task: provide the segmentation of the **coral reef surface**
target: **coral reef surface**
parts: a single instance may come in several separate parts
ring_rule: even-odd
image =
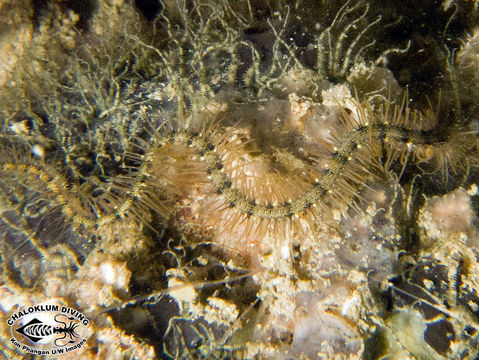
[[[477,2],[464,0],[403,2],[371,0],[323,1],[190,0],[0,1],[0,98],[0,333],[0,352],[6,359],[25,355],[10,342],[11,327],[6,323],[11,314],[30,306],[55,303],[77,309],[89,318],[85,344],[73,353],[80,359],[476,359],[479,355],[478,152],[479,55]]]

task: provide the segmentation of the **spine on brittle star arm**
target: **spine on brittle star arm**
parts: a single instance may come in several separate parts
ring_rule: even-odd
[[[95,226],[95,220],[87,215],[80,200],[74,196],[69,195],[72,191],[64,178],[50,167],[46,166],[41,167],[31,164],[4,163],[0,165],[1,171],[5,176],[3,180],[7,182],[7,178],[14,179],[26,188],[30,188],[41,193],[52,205],[60,208],[64,216],[76,229],[85,228],[91,228]]]
[[[92,201],[89,202],[89,206],[85,208],[85,203],[78,197],[81,193],[75,185],[69,184],[65,178],[52,167],[47,165],[37,166],[33,164],[23,163],[5,163],[0,165],[0,172],[5,175],[2,181],[14,181],[31,190],[42,194],[44,200],[49,202],[49,206],[59,208],[67,221],[77,230],[92,230],[99,227],[113,223],[117,219],[124,216],[128,213],[135,212],[135,200],[141,197],[141,189],[143,188],[146,176],[138,176],[135,183],[126,195],[126,199],[114,210],[102,215],[100,210],[95,208]]]
[[[159,142],[158,147],[167,144],[179,143],[192,148],[200,155],[200,160],[204,163],[208,176],[218,195],[222,197],[226,204],[249,217],[257,217],[267,219],[277,219],[294,216],[303,212],[320,202],[330,192],[339,191],[337,184],[343,170],[354,157],[355,152],[363,145],[367,145],[369,141],[378,141],[389,142],[391,146],[402,144],[411,151],[421,150],[422,147],[434,144],[435,140],[434,134],[429,131],[417,131],[394,125],[376,123],[359,125],[344,135],[337,145],[323,177],[314,181],[311,185],[311,189],[298,196],[297,198],[282,204],[274,204],[260,203],[254,199],[247,196],[240,190],[234,187],[232,179],[225,171],[221,158],[216,152],[215,146],[209,141],[206,135],[185,131],[171,133],[163,137]]]

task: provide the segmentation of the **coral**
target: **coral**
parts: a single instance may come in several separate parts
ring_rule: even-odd
[[[76,355],[87,358],[265,358],[378,359],[393,355],[419,358],[474,358],[477,354],[477,238],[473,196],[477,173],[477,143],[474,128],[476,90],[467,94],[469,78],[477,78],[474,37],[470,37],[455,61],[449,49],[434,54],[435,66],[446,73],[433,91],[418,96],[422,77],[410,80],[413,91],[404,90],[404,77],[388,62],[409,57],[421,41],[409,34],[398,41],[389,33],[409,24],[402,18],[391,20],[389,7],[380,15],[374,1],[311,2],[311,14],[303,4],[281,2],[161,1],[156,17],[142,15],[127,1],[101,1],[87,18],[58,3],[48,4],[38,16],[38,28],[11,68],[10,78],[0,89],[2,98],[0,146],[0,229],[2,276],[2,319],[16,308],[55,300],[85,313],[91,320],[88,343]],[[444,34],[471,5],[459,1],[436,4]],[[453,95],[433,108],[424,98],[438,99],[442,91]],[[446,46],[442,36],[432,37],[434,50]],[[453,43],[463,35],[467,26],[455,28]],[[5,354],[17,351],[4,341]],[[409,63],[408,73],[413,75],[415,64]]]

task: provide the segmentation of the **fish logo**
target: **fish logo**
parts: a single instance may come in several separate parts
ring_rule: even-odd
[[[36,343],[41,340],[50,336],[57,334],[63,337],[56,337],[54,341],[55,346],[61,347],[66,345],[75,343],[76,342],[75,338],[80,338],[80,334],[78,334],[76,330],[81,326],[81,323],[73,317],[69,317],[63,314],[57,314],[53,319],[58,323],[63,325],[61,326],[54,326],[47,324],[36,318],[34,318],[26,324],[21,327],[16,329],[16,331],[29,339],[33,342]],[[62,317],[66,318],[66,321],[60,321]],[[70,338],[64,343],[62,341],[68,337]]]
[[[18,350],[36,355],[55,355],[62,354],[73,351],[82,347],[88,341],[84,337],[86,328],[89,324],[89,320],[80,312],[70,307],[57,305],[35,305],[18,311],[10,316],[6,323],[11,327],[12,338],[9,340]]]

